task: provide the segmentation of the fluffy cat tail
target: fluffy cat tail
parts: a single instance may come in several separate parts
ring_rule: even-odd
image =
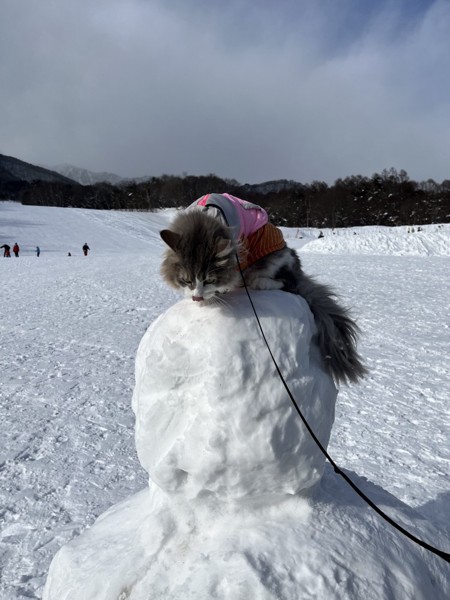
[[[318,283],[303,273],[298,284],[297,293],[305,298],[315,318],[317,329],[317,337],[319,348],[327,366],[335,380],[339,383],[356,382],[368,373],[357,351],[356,346],[359,329],[357,325],[350,317],[347,309],[339,305],[335,299],[333,291],[328,286]]]

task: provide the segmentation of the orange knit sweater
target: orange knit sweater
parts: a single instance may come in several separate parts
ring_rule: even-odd
[[[269,223],[262,227],[248,237],[241,238],[241,250],[239,254],[239,258],[242,270],[243,270],[255,263],[259,259],[275,251],[283,249],[286,245],[283,235],[280,229]]]

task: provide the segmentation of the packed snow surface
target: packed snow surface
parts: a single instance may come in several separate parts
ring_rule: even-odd
[[[159,318],[146,334],[141,342],[136,361],[136,385],[132,403],[136,414],[136,445],[141,464],[149,472],[151,480],[167,492],[176,492],[190,499],[205,494],[223,500],[297,493],[316,484],[324,468],[324,457],[298,418],[277,375],[258,328],[247,296],[241,291],[227,295],[226,305],[203,306],[188,299],[178,303]],[[276,291],[252,293],[266,335],[271,338],[276,360],[283,363],[286,381],[323,445],[327,446],[334,417],[336,390],[331,378],[324,373],[317,349],[310,347],[315,328],[311,313],[302,298]]]
[[[216,598],[277,597],[276,587],[270,587],[268,558],[279,571],[271,582],[286,581],[285,598],[299,590],[306,597],[363,597],[361,590],[370,589],[387,598],[443,598],[448,596],[448,565],[405,540],[367,508],[329,467],[309,498],[298,496],[247,507],[232,499],[217,520],[216,505],[224,499],[209,502],[207,494],[188,503],[155,485],[147,489],[148,476],[136,454],[131,400],[134,384],[134,361],[140,340],[151,323],[180,299],[163,285],[158,274],[162,246],[157,233],[170,220],[171,213],[146,214],[21,206],[13,203],[0,203],[0,244],[18,242],[22,249],[20,258],[0,259],[4,296],[0,324],[1,419],[0,498],[0,597],[6,599],[41,598],[51,561],[58,549],[71,539],[58,556],[69,561],[78,556],[93,573],[101,573],[108,561],[97,551],[99,538],[111,550],[110,568],[118,550],[133,548],[119,568],[139,555],[149,558],[135,579],[149,585],[158,570],[160,590],[187,582],[198,589],[216,589]],[[360,385],[340,389],[329,449],[336,462],[380,505],[417,535],[448,551],[450,535],[448,523],[449,490],[449,270],[450,226],[423,226],[421,233],[404,228],[324,232],[324,239],[314,230],[285,230],[289,244],[299,249],[306,272],[334,286],[355,315],[362,330],[360,348],[371,373]],[[95,576],[90,583],[99,586],[99,596],[127,584],[126,578],[112,578],[110,591]],[[223,573],[245,572],[244,581],[256,595],[235,587],[240,578]],[[380,253],[388,238],[395,241],[395,251]],[[81,245],[87,241],[91,248],[89,257],[81,257]],[[325,562],[319,549],[325,547],[335,561]],[[367,239],[368,252],[357,246],[363,233]],[[334,245],[334,253],[322,254],[324,242]],[[297,551],[302,538],[310,543],[310,550]],[[111,506],[93,528],[79,534]],[[192,562],[182,560],[186,553],[199,569],[188,570]],[[420,234],[427,244],[416,244],[411,239]],[[43,250],[39,259],[33,254],[36,244]],[[159,560],[149,559],[160,544]],[[129,573],[140,567],[137,559]],[[342,544],[342,531],[350,537]],[[150,561],[157,571],[148,571]]]

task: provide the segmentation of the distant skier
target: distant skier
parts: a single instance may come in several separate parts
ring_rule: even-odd
[[[16,242],[13,247],[13,250],[15,257],[19,257],[19,253],[20,249],[18,243]]]
[[[85,243],[82,248],[84,255],[85,256],[87,256],[90,249],[87,243]]]
[[[39,257],[40,255],[40,247],[38,246],[36,246],[35,253],[36,251],[36,256]]]
[[[4,257],[10,257],[10,246],[7,244],[3,244],[0,248],[4,248]]]

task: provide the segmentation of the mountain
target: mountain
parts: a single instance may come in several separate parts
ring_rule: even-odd
[[[65,163],[51,167],[55,171],[60,174],[78,182],[82,185],[93,185],[97,183],[107,182],[113,185],[126,185],[132,183],[142,183],[151,179],[151,176],[145,176],[129,178],[122,177],[116,174],[108,172],[97,172]],[[283,179],[254,184],[245,184],[241,185],[238,181],[231,179],[229,180],[223,180],[231,187],[241,190],[242,193],[256,193],[265,194],[283,191],[287,189],[304,189],[304,185],[295,181]]]
[[[55,171],[31,164],[13,157],[0,154],[0,181],[18,181],[30,183],[37,180],[51,182],[57,182],[71,184],[75,184],[74,180]]]
[[[245,184],[241,185],[239,189],[244,193],[250,192],[264,194],[275,193],[286,190],[301,190],[305,188],[305,185],[292,180],[280,179],[282,180],[275,180],[267,181],[262,183],[254,184]]]
[[[0,154],[0,198],[5,198],[14,199],[30,186],[33,182],[42,181],[49,183],[59,183],[73,185],[79,185],[75,181],[56,172],[42,167],[31,164],[13,157]]]
[[[53,170],[62,175],[76,181],[82,185],[93,185],[97,183],[106,182],[115,185],[122,183],[125,179],[120,176],[113,173],[105,172],[96,172],[83,168],[78,167],[68,164],[62,164],[52,167]]]
[[[68,164],[61,164],[51,168],[60,174],[74,180],[82,185],[93,185],[106,182],[113,185],[126,185],[132,183],[142,183],[148,181],[152,176],[145,176],[129,178],[122,177],[114,173],[106,172],[99,172],[91,171],[87,169]]]

